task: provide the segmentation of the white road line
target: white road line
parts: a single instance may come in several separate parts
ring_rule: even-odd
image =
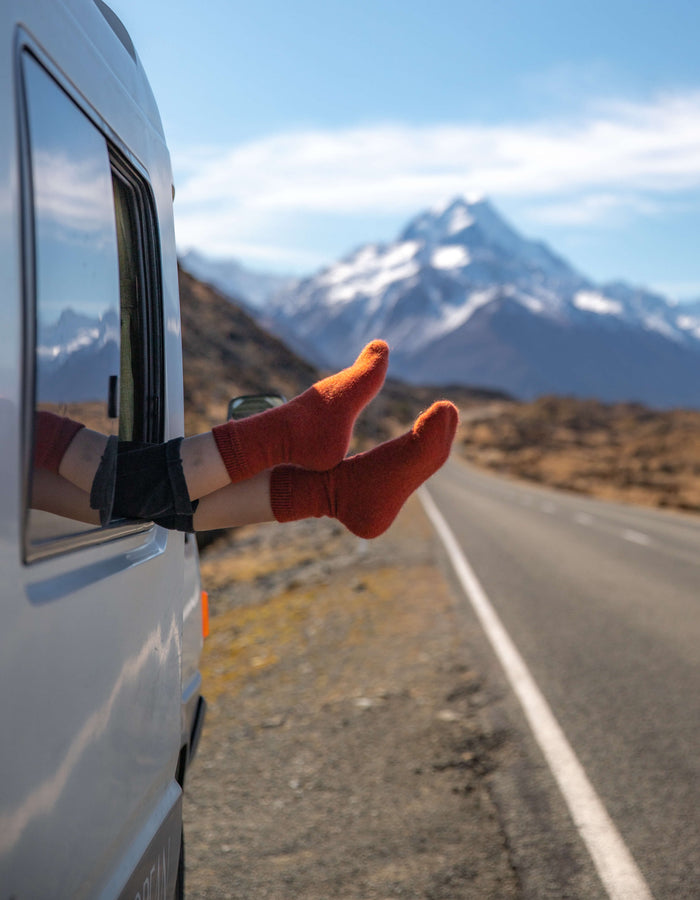
[[[651,545],[651,538],[646,534],[630,529],[622,531],[622,536],[625,540],[645,546]]]
[[[577,829],[589,852],[605,889],[612,900],[652,900],[652,895],[641,873],[599,798],[525,663],[503,625],[462,551],[454,535],[426,489],[421,487],[419,494],[425,510],[443,543],[456,573],[490,641],[521,704],[537,741],[557,782]]]

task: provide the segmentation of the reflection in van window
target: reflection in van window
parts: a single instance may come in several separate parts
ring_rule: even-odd
[[[25,69],[31,158],[35,241],[36,335],[35,392],[37,406],[68,416],[104,433],[116,433],[116,422],[108,417],[109,379],[119,375],[120,324],[118,259],[111,170],[106,142],[100,133],[35,61],[27,56]]]
[[[38,413],[47,412],[71,419],[105,435],[118,434],[120,440],[152,440],[160,435],[161,331],[158,316],[148,310],[158,295],[152,261],[157,243],[147,183],[124,161],[95,125],[36,60],[27,53],[23,57],[32,214],[35,297],[35,335],[34,358],[35,432],[44,420]],[[97,513],[90,509],[88,495],[41,466],[32,470],[26,535],[29,549],[41,547],[44,553],[51,542],[77,539],[99,528]]]
[[[34,391],[36,408],[69,417],[105,434],[117,433],[118,423],[110,406],[110,387],[113,394],[120,370],[120,317],[119,270],[111,169],[106,141],[99,131],[35,60],[26,54],[23,59],[31,172],[31,193],[34,237],[35,325]],[[32,479],[34,499],[28,518],[28,541],[33,544],[81,533],[98,524],[90,513],[88,496],[70,490],[57,475],[38,470]]]
[[[98,130],[33,58],[25,54],[23,64],[30,157],[34,250],[35,320],[34,389],[36,411],[45,410],[68,417],[106,434],[118,432],[118,405],[115,401],[120,371],[120,312],[119,267],[111,169],[107,143]],[[69,486],[57,475],[39,469],[32,473],[32,496],[26,524],[29,545],[85,533],[98,525],[86,495]]]

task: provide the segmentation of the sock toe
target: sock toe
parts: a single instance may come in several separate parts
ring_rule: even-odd
[[[357,359],[370,358],[387,359],[388,361],[389,349],[388,344],[382,340],[376,339],[367,344],[362,351]]]
[[[386,531],[410,495],[443,465],[449,455],[459,419],[457,408],[449,401],[438,401],[419,417],[410,432],[371,451],[343,462],[337,471],[347,476],[341,490],[343,479],[339,477],[336,483],[334,515],[354,533],[362,538],[374,538]]]
[[[420,438],[424,436],[428,439],[443,445],[446,449],[445,460],[448,454],[459,423],[459,414],[455,405],[449,401],[437,401],[427,410],[419,416],[414,425],[413,434]]]

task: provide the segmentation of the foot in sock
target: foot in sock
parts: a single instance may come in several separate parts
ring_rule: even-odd
[[[388,347],[385,342],[377,340],[367,345],[352,366],[315,384],[301,395],[281,406],[239,421],[230,421],[212,429],[218,449],[232,482],[246,479],[262,471],[283,463],[295,464],[314,471],[324,471],[336,466],[347,452],[355,420],[359,413],[376,394],[383,384],[388,364]]]
[[[270,490],[272,511],[279,523],[310,517],[330,516],[337,519],[353,533],[362,538],[373,538],[384,532],[391,524],[409,496],[447,460],[458,422],[458,413],[454,405],[441,400],[420,416],[410,432],[366,452],[344,460],[332,470],[325,472],[311,472],[295,466],[279,466],[272,471]]]

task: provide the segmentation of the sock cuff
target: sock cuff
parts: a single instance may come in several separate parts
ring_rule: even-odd
[[[212,427],[212,433],[219,452],[232,482],[240,481],[248,477],[246,470],[245,458],[236,434],[235,422],[230,421],[226,423]]]
[[[281,523],[293,521],[296,517],[292,509],[292,485],[294,466],[283,465],[275,467],[272,471],[270,482],[270,505],[276,520]]]
[[[83,423],[77,422],[66,417],[62,417],[47,411],[41,411],[36,414],[35,431],[34,466],[57,473],[61,462],[65,453],[78,431],[85,427]]]

